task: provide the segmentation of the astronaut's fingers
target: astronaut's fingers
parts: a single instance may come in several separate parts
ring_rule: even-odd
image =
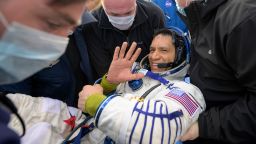
[[[118,56],[120,51],[120,47],[118,45],[115,49],[113,57],[113,60],[118,60]]]
[[[130,59],[132,63],[134,63],[140,54],[141,52],[141,48],[137,48],[139,49],[136,49],[135,53],[132,55],[131,59]]]
[[[119,53],[119,59],[123,59],[127,48],[128,44],[127,42],[123,42],[122,47],[121,45],[121,49]]]
[[[133,42],[128,51],[126,54],[125,59],[130,60],[136,48],[137,44],[136,42]]]

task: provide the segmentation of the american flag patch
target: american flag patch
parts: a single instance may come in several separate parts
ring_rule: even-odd
[[[199,106],[193,99],[188,96],[185,92],[178,88],[174,88],[167,94],[166,95],[166,96],[176,100],[177,101],[183,105],[183,106],[188,112],[190,116],[194,116],[193,115],[197,110],[199,107]]]

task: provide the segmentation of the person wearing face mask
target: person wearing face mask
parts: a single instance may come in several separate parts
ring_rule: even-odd
[[[20,93],[37,96],[43,96],[55,98],[58,98],[66,102],[69,96],[66,96],[64,87],[62,91],[61,90],[62,87],[69,86],[63,81],[71,82],[70,77],[68,73],[69,68],[65,64],[65,56],[62,56],[59,60],[59,58],[64,52],[66,46],[68,42],[68,38],[54,35],[34,29],[16,22],[8,23],[4,15],[0,13],[0,19],[6,30],[4,34],[1,39],[1,47],[5,47],[7,49],[1,49],[2,61],[0,65],[2,71],[0,71],[1,75],[1,81],[5,84],[0,86],[0,91],[5,92]],[[57,70],[63,68],[64,70],[62,73],[58,72],[59,77],[55,77],[54,85],[52,84],[50,78]],[[29,38],[22,38],[25,34]],[[49,67],[44,69],[42,69],[43,67]],[[48,43],[46,48],[45,43]],[[62,75],[66,77],[61,78]]]
[[[6,84],[0,85],[0,91],[4,92],[19,93],[30,95],[37,97],[41,96],[48,97],[61,100],[71,106],[77,106],[77,100],[76,95],[80,90],[78,85],[80,84],[79,82],[76,82],[76,75],[78,74],[73,75],[72,67],[74,62],[70,61],[69,50],[68,50],[62,55],[65,49],[62,48],[61,43],[51,46],[51,42],[46,42],[49,43],[49,47],[55,47],[56,51],[56,54],[60,53],[61,57],[53,58],[57,56],[51,55],[49,58],[45,57],[45,59],[52,59],[50,60],[34,60],[35,64],[27,66],[27,70],[25,74],[29,74],[28,70],[36,71],[36,73],[25,79],[20,75],[21,78],[13,78],[16,79],[23,79],[17,83]],[[94,19],[92,15],[88,12],[86,12],[86,17],[82,19],[83,23],[87,23],[92,21]],[[25,46],[29,45],[33,45],[33,43],[39,43],[37,39],[35,39],[30,33],[29,37],[33,37],[25,42],[23,43],[27,44]],[[4,15],[1,15],[0,18],[2,23],[5,23],[5,26],[9,25]],[[46,65],[44,69],[36,70],[36,68],[42,64]],[[82,81],[81,86],[88,82],[81,80],[84,77],[79,77],[78,81]],[[12,35],[17,33],[21,33],[18,27],[18,31],[11,31]],[[41,44],[37,44],[39,48],[45,45],[42,42]],[[25,52],[21,53],[19,51],[19,55],[23,55],[27,56]],[[47,34],[42,33],[42,37],[48,37]],[[47,47],[44,51],[47,56],[48,49],[47,51]],[[33,58],[28,58],[27,57],[28,61]],[[15,71],[15,73],[20,73],[19,71]],[[90,3],[90,1],[87,1],[86,4]],[[54,27],[54,23],[50,26]],[[8,68],[13,70],[13,67]],[[57,49],[63,50],[62,52]],[[49,39],[53,39],[50,36]],[[36,51],[38,49],[32,49]],[[66,42],[68,40],[66,37]],[[20,44],[22,46],[25,44]],[[30,49],[25,49],[28,51]],[[67,31],[69,32],[73,30]],[[8,77],[2,77],[7,78]]]
[[[83,3],[87,0],[73,0],[72,2],[68,2],[61,0],[52,0],[48,1],[44,0],[40,1],[26,0],[11,0],[9,1],[0,1],[0,85],[9,84],[21,81],[42,69],[48,66],[61,56],[64,52],[68,41],[66,37],[67,31],[74,28],[78,23],[78,21],[84,8]],[[19,137],[7,127],[8,122],[10,118],[9,114],[4,107],[9,107],[12,112],[13,112],[21,119],[16,108],[6,96],[6,92],[0,92],[1,96],[0,101],[0,110],[1,114],[0,121],[0,131],[2,132],[0,136],[0,143],[20,143]],[[25,127],[23,123],[23,135],[25,131]],[[19,10],[18,14],[15,10]]]
[[[97,21],[86,24],[78,27],[82,29],[84,38],[88,48],[88,52],[95,80],[104,75],[107,71],[110,65],[116,45],[121,45],[124,41],[128,41],[129,45],[134,41],[138,42],[138,46],[142,48],[142,52],[138,60],[145,56],[149,51],[149,46],[152,39],[153,34],[156,29],[164,27],[164,19],[163,14],[159,8],[150,2],[146,2],[142,0],[101,0],[102,6],[91,12]],[[75,49],[74,47],[69,49]]]
[[[136,43],[133,44],[125,55],[127,43],[123,43],[122,47],[117,47],[109,70],[107,75],[102,78],[101,85],[88,85],[83,88],[79,95],[78,107],[91,115],[95,117],[95,126],[111,138],[117,143],[176,143],[179,139],[186,131],[197,119],[199,115],[205,108],[205,103],[202,95],[199,89],[185,81],[188,67],[189,67],[189,42],[188,35],[175,28],[170,29],[161,29],[155,33],[150,48],[149,54],[143,58],[139,65],[134,62],[138,56],[141,50],[140,48],[135,51],[136,47]],[[103,90],[105,94],[116,89],[115,94],[108,96],[103,95]]]
[[[256,20],[256,0],[176,0],[180,9],[179,11],[182,15],[191,33],[192,41],[192,52],[190,69],[191,83],[199,87],[204,95],[206,101],[207,107],[206,111],[199,116],[198,122],[196,122],[182,139],[183,141],[190,140],[195,140],[187,143],[214,144],[224,144],[228,143],[241,144],[254,143],[256,139],[256,133],[255,129],[256,123],[256,93],[256,81],[255,77],[256,69],[256,48],[255,44]]]

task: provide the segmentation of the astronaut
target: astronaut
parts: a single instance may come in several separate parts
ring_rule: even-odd
[[[189,65],[189,39],[187,34],[182,32],[175,27],[170,29],[160,29],[154,36],[150,48],[150,52],[139,64],[133,64],[140,53],[141,49],[136,49],[136,45],[134,42],[126,54],[127,43],[123,43],[122,47],[117,47],[114,54],[113,60],[109,69],[108,74],[103,77],[101,81],[101,85],[85,86],[79,95],[78,107],[83,111],[88,113],[95,118],[95,126],[117,143],[176,143],[179,139],[198,118],[199,114],[207,108],[202,94],[198,88],[191,84],[187,79],[187,72]],[[114,90],[114,94],[107,96]]]
[[[140,48],[136,49],[136,45],[134,42],[126,54],[127,43],[125,42],[121,48],[117,47],[114,55],[113,60],[108,72],[108,76],[104,76],[101,82],[101,86],[97,85],[92,86],[86,85],[79,95],[79,108],[93,116],[95,118],[87,122],[86,125],[91,125],[91,121],[94,121],[94,125],[97,127],[79,139],[81,143],[104,143],[112,141],[119,143],[175,143],[197,119],[199,115],[205,108],[205,103],[202,94],[198,88],[189,83],[186,76],[189,65],[189,37],[176,28],[159,30],[154,36],[150,49],[150,53],[138,64],[133,64],[140,53]],[[73,129],[88,117],[83,115],[79,109],[69,107],[64,103],[60,101],[48,98],[40,97],[36,98],[25,95],[15,94],[9,94],[8,96],[14,103],[18,107],[19,113],[24,119],[27,129],[26,135],[22,138],[22,142],[27,144],[38,143],[38,139],[41,139],[40,143],[44,144],[51,143],[61,143],[67,139]],[[19,133],[21,133],[22,129],[17,118],[13,117],[9,126]],[[70,139],[77,138],[79,130]],[[103,87],[104,93],[109,96],[103,95]],[[114,89],[115,92],[109,95]],[[71,123],[67,124],[67,119]],[[74,117],[73,123],[71,122]]]

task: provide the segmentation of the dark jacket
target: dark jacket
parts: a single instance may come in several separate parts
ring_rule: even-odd
[[[10,114],[8,113],[0,107],[0,111],[1,115],[0,120],[0,132],[1,130],[0,139],[0,144],[19,144],[20,142],[20,137],[12,130],[8,127],[8,123],[10,119]]]
[[[75,93],[74,77],[71,68],[69,60],[68,61],[67,57],[65,53],[59,60],[57,60],[55,64],[46,68],[42,70],[30,77],[18,83],[6,85],[1,85],[0,87],[0,91],[2,92],[21,93],[29,95],[36,97],[42,96],[44,97],[48,97],[61,100],[71,106],[76,106],[76,102],[74,97]]]
[[[256,138],[256,80],[255,76],[256,72],[256,47],[255,43],[256,39],[256,0],[209,0],[205,2],[193,2],[190,6],[185,9],[187,16],[186,20],[192,35],[192,43],[194,48],[192,50],[192,57],[190,73],[192,83],[199,87],[204,95],[208,109],[199,118],[199,132],[200,138],[208,139],[209,141],[202,141],[197,143],[228,143],[240,143],[246,144],[255,142]]]
[[[138,61],[147,54],[149,53],[149,47],[151,43],[154,32],[156,29],[164,27],[164,19],[163,14],[160,8],[153,4],[142,0],[138,0],[137,3],[137,9],[135,19],[133,24],[130,29],[131,30],[126,31],[122,31],[112,26],[107,17],[102,7],[101,7],[92,13],[98,21],[83,25],[82,27],[85,39],[87,43],[89,55],[92,66],[95,73],[95,77],[98,78],[102,76],[107,72],[113,57],[114,50],[116,46],[121,46],[123,42],[127,41],[130,45],[134,41],[138,43],[138,47],[142,47],[142,52],[138,60]]]
[[[1,92],[0,93],[0,115],[1,113],[0,120],[0,144],[20,144],[20,137],[12,130],[8,127],[8,124],[10,120],[10,112],[15,112],[17,115],[17,110],[13,103],[7,98],[5,93]],[[22,123],[24,124],[23,120]],[[25,132],[24,130],[23,132]]]
[[[20,137],[12,130],[8,127],[8,123],[10,119],[10,114],[8,113],[0,107],[0,114],[1,112],[0,121],[0,144],[20,144]]]

